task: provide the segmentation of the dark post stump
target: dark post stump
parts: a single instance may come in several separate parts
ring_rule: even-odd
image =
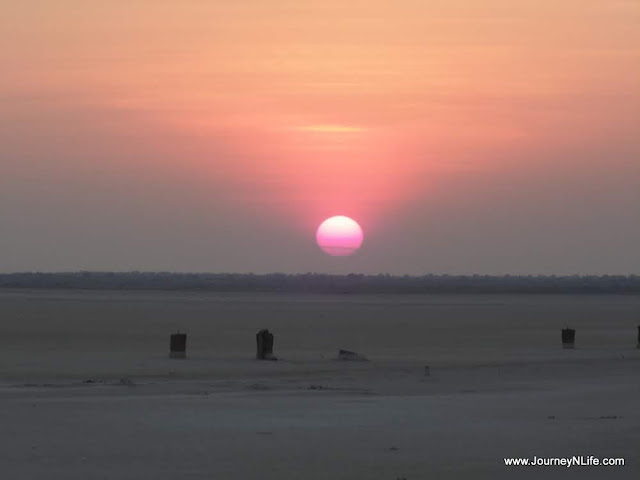
[[[640,348],[640,324],[638,327],[638,335],[637,348]]]
[[[170,335],[170,358],[178,359],[182,359],[186,358],[186,334],[176,333]]]
[[[266,329],[262,329],[257,333],[256,337],[257,345],[257,349],[256,358],[260,360],[278,360],[273,354],[273,348],[274,338],[273,334]]]
[[[568,349],[573,349],[575,346],[575,329],[567,328],[563,329],[562,330],[562,342],[563,348]]]

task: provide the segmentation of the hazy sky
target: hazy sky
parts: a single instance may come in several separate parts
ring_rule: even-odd
[[[636,0],[305,0],[20,0],[0,0],[0,271],[121,270],[450,273],[640,273],[640,3]],[[353,257],[331,258],[315,245],[315,229],[327,216],[348,214],[360,223],[366,235],[362,249]]]

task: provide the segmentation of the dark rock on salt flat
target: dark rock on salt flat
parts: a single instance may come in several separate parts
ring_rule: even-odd
[[[169,357],[175,359],[186,359],[186,345],[187,335],[183,333],[175,333],[170,335],[170,352]]]
[[[256,358],[260,360],[278,360],[273,354],[274,335],[266,329],[262,329],[256,334],[257,350],[256,354]]]
[[[328,390],[329,388],[325,386],[321,385],[311,385],[307,388],[310,390]]]
[[[339,351],[338,358],[339,360],[350,361],[369,361],[366,357],[356,352],[340,349]]]
[[[563,348],[573,349],[575,345],[575,337],[576,329],[566,328],[562,329],[561,336]]]

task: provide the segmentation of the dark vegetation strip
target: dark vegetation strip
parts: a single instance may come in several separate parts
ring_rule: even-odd
[[[395,276],[386,274],[372,275],[355,274],[339,275],[310,273],[298,274],[273,273],[269,274],[196,273],[148,272],[81,272],[49,273],[26,272],[0,274],[0,288],[120,290],[196,290],[230,292],[368,293],[525,293],[640,294],[640,275],[584,275],[554,276],[512,275],[497,276],[485,275],[449,275]]]

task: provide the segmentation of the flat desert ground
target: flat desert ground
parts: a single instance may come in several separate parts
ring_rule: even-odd
[[[559,478],[640,479],[640,349],[636,348],[640,309],[640,296],[620,295],[308,295],[192,292],[132,292],[37,290],[0,290],[0,477],[4,479],[261,479],[369,479],[373,480]],[[626,466],[505,466],[504,457],[624,457]],[[275,362],[255,360],[255,333],[265,327],[275,334]],[[187,360],[168,359],[169,334],[187,332]],[[576,349],[561,349],[560,332],[565,325],[576,329]],[[362,353],[369,362],[348,362],[335,359],[340,348]]]

